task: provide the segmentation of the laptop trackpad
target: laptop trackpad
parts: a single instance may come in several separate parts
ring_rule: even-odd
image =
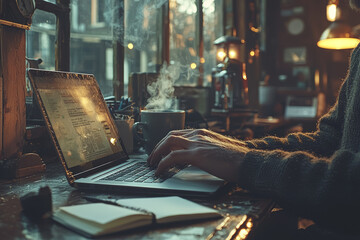
[[[189,167],[183,169],[176,174],[171,178],[176,179],[178,179],[188,181],[225,181],[204,171],[198,168],[193,166],[189,166]]]

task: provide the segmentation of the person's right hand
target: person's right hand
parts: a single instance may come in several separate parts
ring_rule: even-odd
[[[243,142],[206,130],[192,129],[171,131],[164,139],[160,141],[151,154],[148,159],[149,166],[157,166],[156,174],[159,175],[175,165],[179,165],[190,164],[198,167],[220,178],[233,182],[237,181],[239,169],[241,166],[242,160],[245,154],[248,150]]]
[[[164,141],[171,136],[181,136],[189,138],[189,137],[196,136],[205,136],[210,138],[224,143],[228,143],[236,146],[240,146],[244,147],[246,146],[245,142],[239,140],[231,137],[222,135],[213,131],[212,131],[205,129],[185,129],[181,130],[177,130],[171,131],[156,145],[155,149]]]

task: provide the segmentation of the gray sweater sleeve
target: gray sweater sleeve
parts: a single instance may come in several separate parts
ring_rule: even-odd
[[[251,148],[244,158],[240,169],[238,181],[242,187],[255,193],[274,198],[284,206],[295,211],[297,215],[308,217],[332,227],[350,228],[354,224],[360,224],[360,151],[360,138],[357,137],[360,130],[360,121],[356,121],[360,113],[351,118],[349,113],[360,108],[360,70],[359,57],[359,47],[353,52],[357,57],[352,59],[348,76],[341,89],[337,104],[319,122],[317,131],[313,133],[304,133],[292,134],[284,138],[269,137],[258,140],[248,141],[247,145]]]
[[[284,207],[293,211],[298,215],[310,218],[329,226],[336,224],[337,227],[343,224],[342,228],[346,228],[348,223],[352,221],[359,222],[360,206],[360,193],[359,189],[360,183],[360,153],[356,153],[343,149],[339,149],[329,158],[318,158],[312,155],[301,151],[289,152],[278,150],[267,151],[261,150],[252,150],[246,154],[245,158],[239,173],[239,182],[242,187],[254,193],[273,198]]]
[[[342,131],[342,119],[343,117],[339,115],[339,106],[337,103],[327,114],[320,119],[318,124],[317,131],[309,133],[293,133],[283,138],[276,137],[272,136],[265,137],[261,139],[257,139],[245,142],[249,148],[255,149],[270,150],[280,149],[286,151],[306,151],[314,154],[318,156],[331,156],[334,151],[338,148],[341,137]]]

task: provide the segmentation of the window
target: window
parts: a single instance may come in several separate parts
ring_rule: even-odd
[[[179,85],[189,85],[196,86],[199,75],[199,70],[200,63],[199,54],[198,39],[196,39],[196,15],[198,12],[197,6],[195,0],[170,0],[170,12],[169,16],[170,20],[170,64],[180,64],[180,77],[176,84]]]
[[[149,1],[143,1],[125,0],[125,19],[124,24],[125,26],[123,39],[124,39],[125,54],[124,67],[124,73],[125,95],[127,95],[127,87],[130,75],[134,72],[156,72],[162,63],[162,61],[160,45],[162,41],[162,12],[166,5],[167,0]]]
[[[211,85],[211,74],[212,70],[216,65],[216,49],[213,43],[217,38],[222,36],[221,22],[221,18],[215,13],[221,13],[221,11],[216,11],[215,0],[204,0],[203,2],[204,22],[203,26],[204,26],[203,32],[204,38],[204,56],[202,61],[204,65],[204,86]]]
[[[70,71],[77,72],[94,74],[98,82],[103,95],[106,97],[113,95],[113,22],[113,10],[116,5],[117,0],[72,0],[70,5],[71,9],[71,24],[70,47]]]
[[[126,0],[70,0],[70,23],[71,27],[70,44],[70,71],[94,74],[99,83],[100,88],[104,96],[112,96],[118,84],[114,82],[114,67],[117,59],[114,54],[114,42],[119,40],[124,47],[124,95],[127,96],[128,81],[131,72],[156,72],[169,55],[170,64],[181,64],[181,76],[176,85],[183,85],[198,86],[200,76],[204,86],[209,86],[211,79],[211,70],[215,65],[215,49],[213,43],[215,39],[215,28],[222,24],[217,14],[220,8],[222,0],[146,0],[142,1]],[[40,58],[44,61],[39,67],[44,69],[55,70],[56,15],[40,10],[36,10],[34,15],[31,30],[27,32],[27,58]],[[165,35],[167,26],[169,30],[167,36]],[[48,1],[55,4],[56,0]],[[201,22],[199,16],[203,16]],[[124,15],[118,13],[123,11]]]
[[[55,70],[55,40],[56,22],[56,18],[54,14],[46,12],[40,10],[36,10],[32,18],[32,25],[30,30],[26,34],[26,55],[28,58],[37,59],[41,58],[43,62],[40,66],[43,69],[51,70]]]
[[[170,0],[170,63],[180,64],[181,68],[180,79],[175,83],[178,85],[183,85],[198,86],[200,76],[204,86],[209,86],[211,83],[211,69],[216,65],[215,58],[215,49],[213,43],[215,39],[215,0],[205,0],[201,1],[197,0]],[[202,9],[198,9],[199,3],[202,3]],[[199,16],[203,16],[202,21],[198,20]],[[203,45],[203,50],[199,49]],[[203,34],[199,34],[201,30]],[[203,27],[200,26],[201,23]]]

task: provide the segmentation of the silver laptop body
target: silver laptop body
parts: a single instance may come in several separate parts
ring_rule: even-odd
[[[187,167],[179,171],[173,169],[169,172],[172,176],[166,179],[162,178],[158,179],[153,177],[154,170],[145,169],[147,155],[141,155],[130,158],[124,149],[122,141],[129,140],[121,138],[105,102],[94,75],[32,69],[28,69],[28,75],[46,124],[62,164],[65,170],[67,179],[70,185],[83,189],[96,189],[137,193],[149,193],[169,195],[210,195],[216,193],[226,182],[193,166]],[[131,173],[128,169],[141,169],[145,173]],[[125,175],[131,179],[124,179]]]

